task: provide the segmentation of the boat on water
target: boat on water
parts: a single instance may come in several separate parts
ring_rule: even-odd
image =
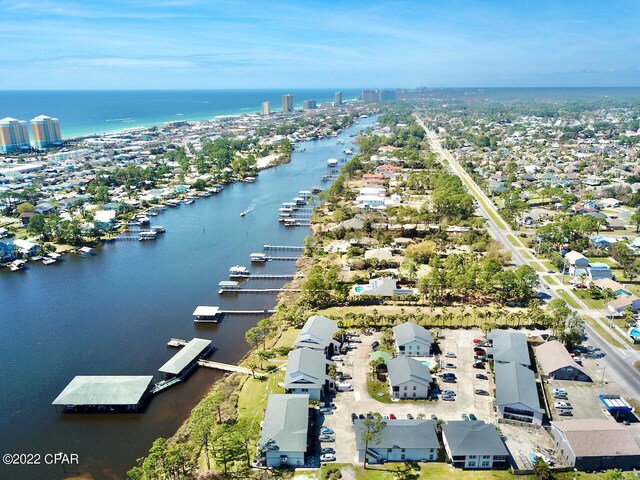
[[[158,237],[156,232],[152,230],[147,230],[149,231],[140,231],[139,234],[138,240],[141,241],[145,241],[154,240]]]
[[[246,216],[247,212],[245,211],[244,211],[240,213],[241,218],[242,217]]]
[[[252,263],[263,263],[267,261],[267,256],[263,253],[251,253],[250,255],[250,259]]]
[[[190,198],[187,199],[183,202],[187,205],[193,204],[195,201],[194,199]]]
[[[145,215],[146,216],[138,216],[137,219],[140,225],[147,225],[150,223],[150,219],[149,217]]]
[[[94,249],[90,247],[85,246],[78,249],[78,254],[82,255],[84,256],[89,255],[94,253]]]
[[[169,200],[166,202],[167,206],[172,207],[179,207],[181,203],[179,200]]]
[[[305,199],[301,197],[296,197],[293,199],[298,206],[302,206],[307,204],[305,203],[307,203]]]
[[[18,259],[20,260],[15,260],[12,262],[8,264],[8,268],[12,271],[26,270],[26,260]]]
[[[313,186],[311,191],[313,194],[317,194],[321,192],[322,190],[322,188],[318,186]]]
[[[334,158],[331,158],[327,160],[327,166],[330,168],[336,168],[338,165],[338,160]]]
[[[250,276],[250,272],[246,267],[237,265],[232,267],[229,270],[229,278],[247,278]]]
[[[254,183],[256,181],[256,177],[251,176],[243,178],[245,179],[242,180],[247,183]]]
[[[152,225],[151,230],[157,234],[162,234],[166,232],[166,231],[165,227],[161,226],[153,226]]]
[[[45,265],[49,265],[57,262],[57,259],[49,257],[45,257],[42,261],[43,264]]]
[[[343,152],[345,155],[353,155],[353,151],[350,149],[347,149],[343,150]]]

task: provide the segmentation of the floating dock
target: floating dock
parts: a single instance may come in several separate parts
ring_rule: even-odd
[[[220,310],[221,313],[225,314],[248,315],[270,315],[275,313],[275,309],[265,309],[261,310]]]
[[[267,274],[261,275],[252,275],[248,278],[251,280],[291,280],[300,277],[294,274]]]
[[[233,293],[238,293],[238,294],[242,293],[247,294],[275,294],[283,292],[301,292],[300,289],[276,288],[271,289],[241,289],[233,290]]]
[[[228,364],[206,360],[198,360],[198,365],[203,367],[220,370],[228,372],[239,373],[243,373],[249,375],[253,375],[252,371],[248,368],[235,365]],[[263,377],[266,375],[259,373],[254,374],[259,377]]]

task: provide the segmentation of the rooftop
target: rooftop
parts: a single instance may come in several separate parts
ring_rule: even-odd
[[[612,420],[598,419],[576,419],[551,422],[552,426],[563,432],[576,457],[632,455],[640,456],[640,449],[629,431],[624,427]]]
[[[334,341],[333,336],[338,329],[338,323],[335,321],[324,316],[318,315],[312,315],[306,322],[298,336],[294,345],[296,348],[308,346],[311,347],[315,346],[326,347]]]
[[[376,443],[372,442],[368,443],[370,448],[433,448],[438,449],[440,446],[436,433],[436,423],[434,420],[406,419],[390,419],[383,421],[386,425],[382,431],[380,441]],[[364,428],[364,420],[359,419],[354,421],[355,426],[356,448],[360,450],[365,448],[361,433]]]
[[[512,332],[504,330],[494,330],[489,333],[488,337],[493,343],[491,348],[489,348],[489,353],[493,358],[495,362],[513,362],[528,366],[530,365],[530,360],[526,338],[525,334],[518,332]]]
[[[274,447],[283,452],[305,452],[307,447],[307,439],[309,408],[309,395],[297,394],[271,394],[268,399],[259,445],[263,447],[272,441]]]
[[[395,340],[398,345],[403,345],[415,341],[430,346],[433,344],[433,339],[429,331],[423,327],[411,322],[406,322],[404,323],[393,327],[393,332]]]
[[[56,405],[133,405],[138,404],[152,380],[153,376],[76,376],[51,404]]]
[[[544,410],[540,407],[540,403],[534,373],[528,368],[516,363],[496,363],[494,367],[495,373],[496,395],[496,405],[507,405],[519,403],[536,412],[544,413]]]
[[[176,375],[180,374],[186,367],[200,356],[204,351],[208,349],[212,342],[211,340],[198,338],[193,338],[177,353],[158,370],[161,372]]]
[[[450,450],[452,456],[479,455],[503,455],[508,456],[508,451],[496,429],[493,425],[484,423],[484,421],[450,421],[442,426],[443,435]]]
[[[547,342],[535,347],[535,351],[536,357],[541,366],[543,371],[548,374],[565,367],[570,367],[580,371],[584,372],[583,368],[575,362],[563,344],[556,340]]]
[[[326,373],[326,367],[328,362],[324,353],[320,351],[303,348],[289,351],[284,384],[285,388],[291,388],[300,387],[302,383],[308,386],[322,387],[326,380],[331,378]]]
[[[401,355],[392,359],[387,362],[389,380],[392,385],[396,385],[410,381],[415,381],[424,384],[430,384],[432,381],[432,377],[428,367],[419,361],[407,356]]]

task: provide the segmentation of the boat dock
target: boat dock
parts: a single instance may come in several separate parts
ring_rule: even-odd
[[[149,393],[154,394],[158,393],[182,381],[181,377],[175,377],[168,380],[162,380],[158,382],[150,389]]]
[[[270,315],[275,313],[275,309],[265,309],[261,310],[221,310],[220,312],[224,314],[248,315]]]
[[[187,340],[175,338],[172,338],[167,342],[167,346],[172,347],[181,347],[185,346],[188,342]]]
[[[249,375],[254,375],[250,369],[236,365],[228,364],[206,360],[199,360],[198,365],[203,367],[220,370],[228,372],[237,373],[243,373]],[[256,376],[264,377],[266,375],[259,373],[255,373]]]
[[[270,245],[266,244],[262,246],[264,250],[286,250],[297,251],[301,251],[305,248],[302,246],[298,246],[276,245]]]
[[[293,280],[299,276],[292,274],[289,275],[285,274],[261,274],[259,275],[252,275],[248,278],[251,280]]]
[[[272,261],[296,261],[301,257],[287,256],[269,256],[268,255],[267,260]]]
[[[272,289],[241,289],[233,290],[233,293],[238,294],[244,293],[247,294],[275,294],[283,292],[299,292],[302,290],[298,289],[278,288],[274,288]]]

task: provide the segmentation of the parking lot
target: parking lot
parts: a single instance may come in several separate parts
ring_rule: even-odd
[[[442,355],[442,363],[452,363],[457,367],[441,370],[456,373],[457,383],[443,383],[436,375],[433,379],[438,381],[441,389],[453,390],[456,394],[456,401],[428,400],[406,400],[384,403],[369,396],[367,389],[367,379],[370,373],[369,362],[372,342],[382,340],[379,332],[369,336],[362,335],[356,349],[343,356],[343,362],[337,362],[338,370],[350,374],[353,378],[349,380],[354,388],[354,392],[337,392],[334,401],[337,407],[332,415],[325,416],[324,424],[335,431],[336,442],[324,443],[322,447],[333,447],[336,451],[336,461],[349,463],[357,461],[355,435],[351,420],[351,413],[377,412],[383,415],[393,414],[398,418],[406,418],[408,413],[416,417],[421,414],[428,418],[433,414],[444,420],[460,420],[463,413],[474,413],[478,419],[490,423],[495,422],[492,406],[492,396],[475,395],[475,389],[481,389],[493,393],[492,381],[475,379],[475,374],[482,373],[490,377],[487,371],[473,368],[473,338],[482,338],[481,330],[453,330],[443,332],[444,338],[439,339],[442,352],[454,352],[457,358],[446,358]],[[429,361],[435,364],[435,358],[430,356]]]

